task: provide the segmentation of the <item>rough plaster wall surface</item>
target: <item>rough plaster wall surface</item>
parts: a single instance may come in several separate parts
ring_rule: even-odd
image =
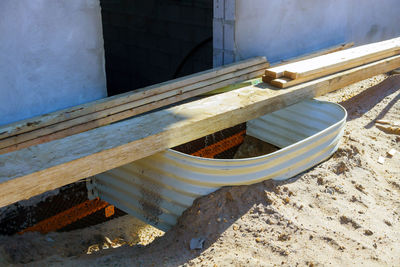
[[[275,62],[310,52],[347,42],[353,42],[358,45],[396,37],[400,35],[400,6],[398,0],[327,0],[323,1],[317,0],[236,0],[235,44],[236,60],[244,59],[254,56],[266,56],[270,62]]]
[[[106,86],[104,66],[104,55],[100,7],[99,0],[0,0],[0,125],[102,98],[106,96]]]
[[[348,18],[348,29],[346,39],[349,40],[353,40],[358,45],[394,38],[400,36],[400,0],[352,0],[349,1]]]

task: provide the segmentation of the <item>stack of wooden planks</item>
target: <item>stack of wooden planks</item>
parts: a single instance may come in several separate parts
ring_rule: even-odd
[[[265,57],[257,57],[221,67],[205,71],[141,89],[63,110],[4,126],[0,126],[0,154],[2,154],[43,143],[86,131],[118,121],[165,106],[199,95],[206,93],[231,84],[261,76],[269,66]]]
[[[61,139],[6,154],[0,155],[0,207],[10,204],[82,179],[121,166],[164,150],[205,136],[247,121],[296,103],[305,99],[313,98],[344,87],[353,83],[400,67],[400,55],[398,55],[354,68],[294,86],[285,90],[278,90],[274,87],[264,83],[253,85],[170,108],[156,111]]]
[[[300,61],[273,67],[266,70],[265,75],[263,75],[263,81],[280,88],[284,88],[325,76],[331,74],[341,71],[373,62],[400,54],[400,38],[397,38],[388,40],[339,51]]]

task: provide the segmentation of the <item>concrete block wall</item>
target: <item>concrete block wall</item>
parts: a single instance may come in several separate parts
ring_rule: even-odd
[[[234,44],[235,44],[235,31],[236,9],[236,0],[214,0],[214,7],[213,30],[213,63],[214,67],[225,65],[231,63],[235,61],[236,48]]]
[[[189,52],[197,46],[212,36],[212,0],[101,0],[103,27],[105,46],[107,82],[109,95],[113,95],[172,79],[178,68]],[[177,74],[181,76],[207,69],[212,67],[212,41],[208,40],[188,57],[185,63]]]

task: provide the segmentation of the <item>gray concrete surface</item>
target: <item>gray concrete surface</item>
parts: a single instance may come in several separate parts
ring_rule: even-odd
[[[106,83],[104,67],[104,55],[100,7],[99,0],[0,0],[0,125],[83,103],[101,98],[106,96]]]
[[[234,43],[228,46],[234,47],[235,60],[243,59],[255,56],[266,56],[271,63],[346,42],[355,42],[355,45],[359,45],[397,37],[400,35],[400,5],[398,0],[285,0],[236,0],[235,33]],[[214,28],[214,39],[217,33]],[[230,12],[229,8],[226,12]]]

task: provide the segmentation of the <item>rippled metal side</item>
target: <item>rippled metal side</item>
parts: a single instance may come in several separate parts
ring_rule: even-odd
[[[248,122],[247,127],[247,134],[282,148],[276,152],[257,157],[244,159],[209,159],[192,156],[171,150],[165,151],[109,171],[96,176],[88,186],[92,197],[99,197],[132,215],[160,229],[165,231],[171,228],[185,209],[191,206],[196,198],[213,192],[223,186],[236,185],[247,185],[270,179],[283,180],[291,177],[306,170],[331,156],[338,148],[340,138],[342,137],[347,114],[344,108],[337,104],[314,100],[310,100],[299,103]]]

